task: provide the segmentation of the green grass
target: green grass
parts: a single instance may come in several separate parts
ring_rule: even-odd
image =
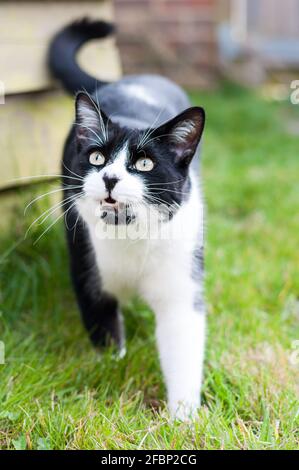
[[[0,366],[0,447],[14,449],[92,449],[97,448],[120,449],[296,449],[299,442],[299,363],[290,360],[293,340],[299,340],[299,233],[298,136],[287,135],[286,121],[299,119],[298,109],[287,103],[271,103],[264,101],[254,93],[226,85],[217,92],[193,94],[193,102],[205,106],[208,115],[203,158],[203,174],[207,213],[206,270],[206,292],[208,311],[208,333],[202,408],[195,426],[169,422],[164,403],[165,395],[155,345],[153,316],[146,306],[136,301],[126,307],[126,322],[128,341],[128,355],[122,360],[116,361],[108,350],[100,359],[92,349],[81,325],[68,275],[67,256],[62,226],[59,222],[37,245],[32,244],[42,231],[42,227],[35,227],[24,242],[23,234],[34,217],[38,216],[49,202],[42,204],[27,217],[23,217],[24,200],[30,200],[31,193],[21,194],[16,199],[12,224],[0,233],[1,296],[0,339],[5,343],[6,363]]]

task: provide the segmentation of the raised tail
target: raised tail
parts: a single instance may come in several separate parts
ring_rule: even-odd
[[[48,56],[48,62],[50,70],[53,76],[62,82],[63,85],[69,93],[74,94],[80,90],[85,89],[91,94],[96,87],[107,84],[107,82],[99,80],[89,75],[80,68],[76,61],[76,54],[80,47],[86,42],[91,39],[107,37],[114,32],[114,26],[104,21],[94,20],[95,21],[85,18],[69,25],[56,34],[50,44]]]

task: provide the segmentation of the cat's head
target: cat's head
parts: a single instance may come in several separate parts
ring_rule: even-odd
[[[145,130],[134,130],[120,126],[102,112],[92,98],[87,93],[81,92],[77,95],[76,103],[75,150],[77,154],[73,159],[72,171],[83,178],[83,192],[84,206],[108,223],[129,223],[139,218],[146,207],[153,207],[165,215],[165,210],[171,218],[175,212],[188,197],[190,183],[189,174],[189,165],[196,152],[203,131],[205,118],[204,110],[199,107],[191,107],[157,128],[152,128]]]

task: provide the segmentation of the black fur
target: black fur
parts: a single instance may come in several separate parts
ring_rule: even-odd
[[[95,347],[110,345],[111,340],[115,342],[120,349],[123,345],[123,330],[122,321],[117,300],[112,296],[102,291],[100,275],[93,260],[93,252],[89,242],[88,236],[80,219],[77,222],[77,215],[75,210],[70,210],[66,219],[67,228],[66,233],[68,242],[71,270],[71,275],[75,292],[80,309],[83,322],[89,334],[91,340]]]
[[[114,30],[113,25],[103,21],[92,21],[86,18],[79,21],[74,22],[57,34],[51,43],[48,54],[48,61],[49,67],[54,77],[64,82],[64,86],[69,93],[74,94],[83,88],[92,91],[98,86],[102,86],[105,82],[98,80],[90,76],[80,69],[75,60],[76,54],[79,48],[87,41],[91,39],[103,38],[113,34]]]

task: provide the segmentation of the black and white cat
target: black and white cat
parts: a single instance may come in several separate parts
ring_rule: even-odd
[[[125,346],[121,306],[132,294],[141,296],[155,312],[157,341],[161,363],[167,387],[169,408],[172,415],[183,419],[195,414],[199,406],[205,334],[205,315],[203,297],[203,205],[199,182],[199,144],[204,126],[205,116],[202,107],[192,107],[184,91],[166,78],[151,75],[129,76],[110,84],[95,80],[79,68],[75,60],[76,51],[86,40],[106,36],[112,32],[112,26],[103,22],[84,19],[65,28],[52,41],[49,54],[49,64],[53,75],[61,81],[69,92],[76,93],[76,118],[66,142],[63,159],[64,207],[67,211],[66,230],[70,256],[72,278],[83,320],[92,341],[98,347],[114,340],[123,355]]]

